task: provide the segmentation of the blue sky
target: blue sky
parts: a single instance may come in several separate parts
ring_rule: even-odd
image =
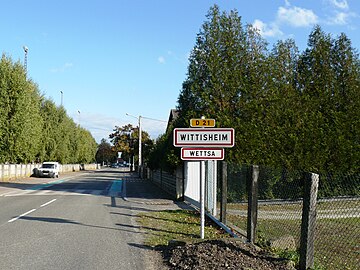
[[[77,123],[89,130],[97,141],[108,137],[115,125],[120,126],[130,123],[137,126],[137,119],[126,114],[167,121],[170,109],[175,108],[182,83],[186,77],[189,54],[195,44],[196,37],[205,19],[211,5],[218,4],[222,11],[237,10],[244,24],[250,23],[258,27],[270,45],[280,39],[294,38],[301,51],[305,49],[310,32],[315,24],[321,25],[324,31],[335,37],[343,31],[352,41],[354,47],[360,49],[360,0],[354,0],[257,0],[219,1],[197,0],[69,0],[0,0],[1,5],[0,28],[0,52],[9,55],[15,61],[24,61],[24,44],[29,48],[27,65],[29,77],[39,85],[41,93],[60,106],[62,90],[63,102],[68,114]],[[141,127],[154,138],[165,131],[166,123],[144,118]]]

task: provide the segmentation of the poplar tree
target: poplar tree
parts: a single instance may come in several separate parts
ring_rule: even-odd
[[[32,81],[27,80],[25,71],[23,67],[19,62],[13,63],[10,58],[3,54],[0,63],[0,105],[1,109],[0,118],[0,162],[9,162],[14,163],[34,161],[38,151],[40,141],[41,129],[42,124],[40,114],[40,97],[38,87]]]
[[[331,36],[323,32],[318,25],[309,36],[308,47],[301,56],[299,60],[298,71],[298,85],[301,97],[302,109],[302,117],[300,142],[302,147],[302,153],[300,154],[299,167],[305,170],[315,171],[327,167],[328,159],[330,150],[328,141],[329,135],[332,131],[333,116],[332,111],[333,109],[332,102],[335,84],[335,74],[332,68],[331,56],[332,50],[332,43]]]
[[[335,41],[333,46],[332,57],[335,83],[333,96],[334,120],[334,126],[333,137],[330,141],[331,145],[331,162],[328,167],[335,168],[340,168],[344,171],[352,171],[356,168],[359,168],[360,153],[360,63],[359,56],[355,49],[352,47],[350,39],[343,33]]]
[[[271,158],[268,164],[279,166],[289,169],[296,167],[298,162],[298,156],[301,152],[302,147],[299,141],[298,135],[299,131],[299,124],[301,121],[299,94],[296,87],[296,73],[299,55],[299,52],[294,40],[286,40],[284,41],[278,41],[274,46],[267,60],[270,67],[267,82],[267,97],[269,109],[266,118],[269,128],[269,134],[268,138],[270,145]]]

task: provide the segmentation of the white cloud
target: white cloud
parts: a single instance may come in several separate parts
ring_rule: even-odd
[[[348,0],[329,0],[330,3],[337,8],[347,10],[349,7],[347,1]]]
[[[253,27],[259,30],[261,35],[264,37],[278,37],[283,35],[283,33],[279,28],[277,24],[273,23],[270,24],[270,26],[260,20],[256,19],[253,24]]]
[[[351,12],[335,12],[334,16],[330,17],[327,21],[328,24],[333,25],[346,25],[350,23],[351,18],[356,17],[358,16],[355,13]]]
[[[289,6],[289,2],[285,2],[287,7],[279,7],[277,14],[277,19],[278,23],[280,23],[284,22],[289,24],[295,27],[304,27],[311,26],[317,23],[318,21],[318,16],[311,10],[298,7],[294,6]]]
[[[280,6],[277,12],[276,19],[270,23],[266,23],[258,19],[254,20],[253,26],[258,29],[263,37],[283,37],[284,33],[281,30],[281,24],[288,24],[294,27],[306,27],[315,25],[319,20],[318,16],[311,10],[295,6],[292,6],[289,0],[285,0],[284,6]]]
[[[330,3],[331,14],[325,22],[326,23],[330,25],[347,25],[351,23],[351,18],[358,17],[358,15],[354,12],[350,11],[350,8],[348,4],[347,0],[328,0],[329,5]]]
[[[122,119],[101,114],[95,114],[82,111],[80,115],[77,111],[70,114],[75,123],[80,124],[80,126],[90,131],[96,142],[100,143],[103,138],[107,139],[109,142],[109,134],[111,134],[116,126],[122,126],[126,125],[130,123],[134,126],[137,126],[137,120],[131,118],[127,119]],[[164,122],[155,121],[147,119],[143,119],[141,125],[142,123],[142,130],[148,133],[152,139],[156,139],[159,135],[164,133],[168,123]]]
[[[348,13],[340,12],[339,13],[338,12],[334,18],[333,18],[332,22],[335,24],[339,25],[343,25],[347,24],[347,22],[349,15]]]
[[[74,66],[73,63],[70,63],[68,62],[62,65],[62,66],[50,69],[50,72],[54,73],[63,72],[64,72],[69,69],[73,67]]]
[[[158,57],[158,62],[161,64],[165,64],[165,58],[163,56],[159,56],[161,57]]]

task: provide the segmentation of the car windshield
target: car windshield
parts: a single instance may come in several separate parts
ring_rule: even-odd
[[[53,164],[42,164],[42,168],[53,168],[56,166]]]

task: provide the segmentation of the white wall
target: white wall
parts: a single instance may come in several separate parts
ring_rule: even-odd
[[[200,201],[200,162],[198,161],[186,161],[184,165],[185,166],[184,185],[184,192],[185,198],[196,205],[198,205]]]
[[[200,173],[201,161],[186,161],[184,165],[185,166],[184,185],[184,191],[185,199],[196,206],[200,207]],[[216,216],[216,195],[217,169],[217,165],[216,161],[208,161],[206,167],[204,162],[202,170],[206,176],[205,194],[205,205],[206,209],[213,215]]]
[[[0,164],[0,181],[5,181],[9,179],[19,178],[26,177],[30,177],[33,173],[34,168],[38,168],[42,165],[40,164]],[[82,165],[78,164],[65,164],[60,166],[60,173],[66,172],[70,172],[84,170],[94,170],[99,168],[99,164],[86,164]]]

